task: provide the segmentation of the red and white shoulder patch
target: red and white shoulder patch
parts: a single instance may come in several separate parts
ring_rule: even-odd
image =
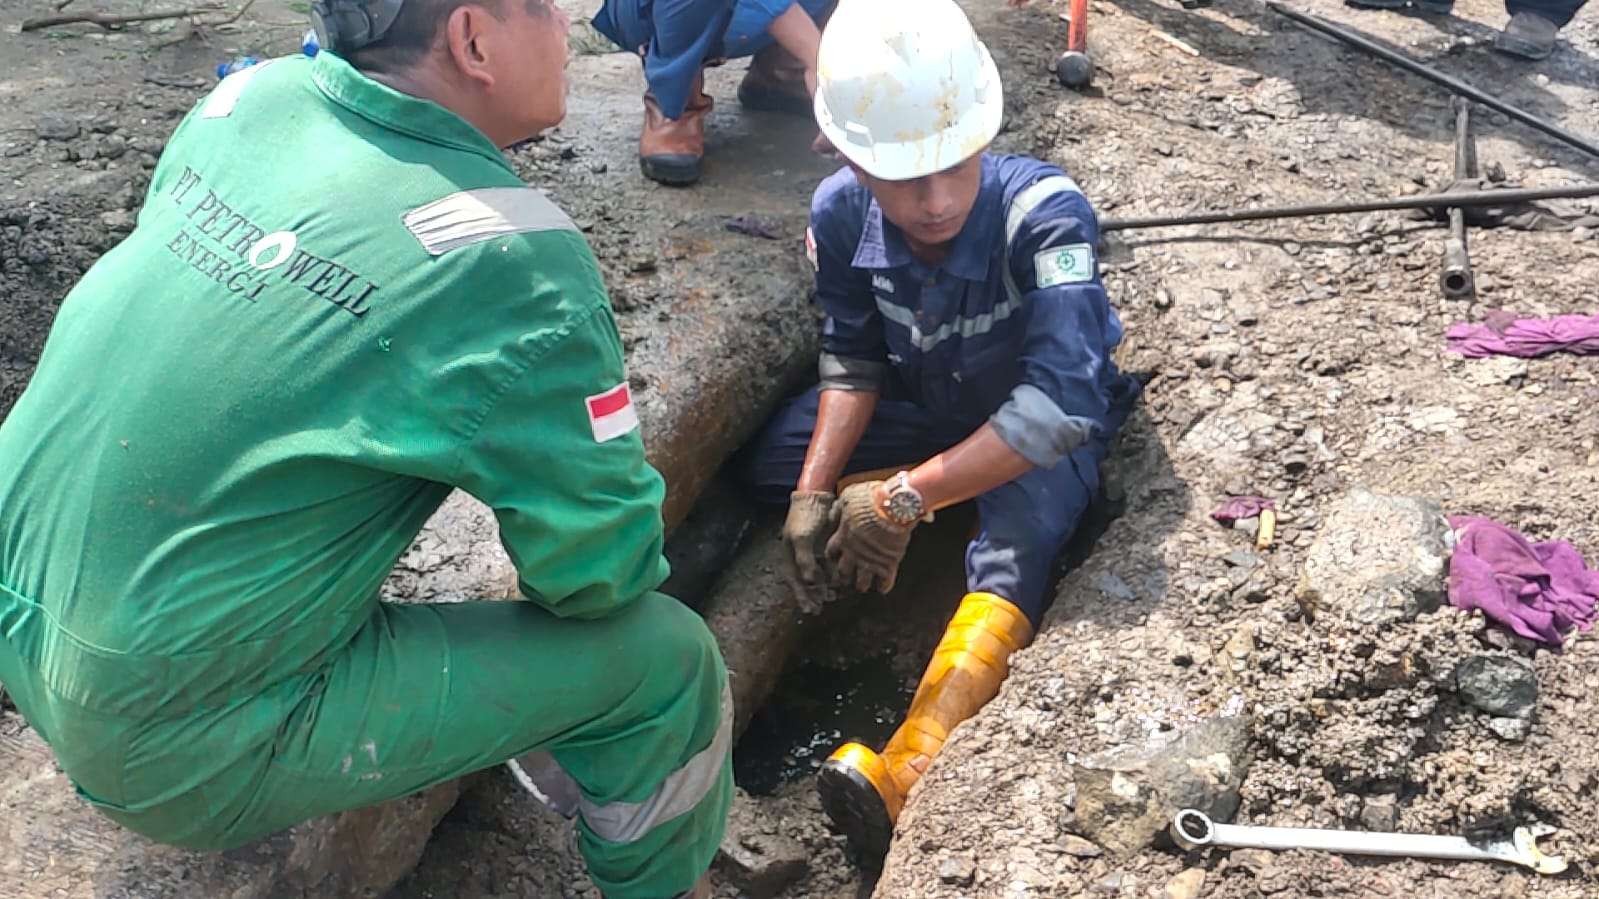
[[[595,442],[602,443],[623,436],[637,429],[639,422],[636,409],[632,401],[629,385],[625,381],[611,389],[584,399]]]
[[[811,228],[807,227],[805,233],[805,244],[807,257],[814,269],[819,269],[818,254],[813,232]]]

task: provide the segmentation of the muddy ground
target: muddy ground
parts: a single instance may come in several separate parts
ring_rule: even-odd
[[[1501,308],[1532,315],[1593,310],[1599,255],[1593,232],[1474,231],[1477,300],[1443,301],[1436,286],[1442,230],[1395,214],[1132,233],[1106,259],[1108,286],[1128,328],[1122,364],[1153,378],[1114,463],[1128,507],[1086,564],[1064,579],[1056,606],[999,698],[957,735],[914,796],[882,879],[861,872],[823,823],[803,775],[742,804],[736,830],[801,858],[781,896],[1160,896],[1182,870],[1203,896],[1587,896],[1599,894],[1597,651],[1589,635],[1532,656],[1541,693],[1529,735],[1506,740],[1454,694],[1453,669],[1471,652],[1519,653],[1473,618],[1447,608],[1387,627],[1362,629],[1306,619],[1293,593],[1333,501],[1352,487],[1431,498],[1449,513],[1479,513],[1599,555],[1599,526],[1589,509],[1599,455],[1599,381],[1587,359],[1466,361],[1443,351],[1445,328]],[[1451,164],[1449,99],[1437,88],[1305,33],[1250,0],[1223,0],[1200,12],[1148,0],[1096,5],[1090,31],[1099,77],[1085,95],[1063,92],[1048,73],[1064,27],[1050,4],[1009,11],[997,0],[966,3],[1006,74],[1008,123],[998,145],[1063,164],[1106,216],[1420,192],[1447,183]],[[295,3],[263,0],[231,27],[98,33],[84,26],[19,36],[13,23],[55,3],[21,0],[0,11],[0,412],[24,384],[57,301],[90,262],[126,232],[164,135],[211,82],[210,67],[237,52],[290,53],[304,27]],[[804,155],[800,128],[740,113],[732,96],[741,62],[712,74],[719,105],[708,183],[688,193],[647,187],[633,164],[635,62],[612,54],[577,60],[572,120],[554,136],[517,153],[520,169],[588,224],[633,352],[662,352],[664,284],[731,215],[779,199],[793,208],[773,224],[797,235],[808,187],[827,166]],[[1544,879],[1503,866],[1153,849],[1122,857],[1067,839],[1080,830],[1071,762],[1096,750],[1155,741],[1223,708],[1251,713],[1254,763],[1243,783],[1240,821],[1363,828],[1386,802],[1399,829],[1446,833],[1537,818],[1562,828],[1551,845],[1573,863],[1567,875]],[[1583,133],[1599,133],[1599,20],[1580,14],[1554,59],[1533,65],[1496,56],[1486,46],[1504,14],[1493,2],[1462,0],[1452,20],[1362,11],[1323,0],[1304,3]],[[560,845],[565,829],[527,804],[496,771],[474,781],[397,897],[593,895],[578,869],[526,848]],[[808,682],[858,676],[862,659],[882,660],[870,701],[888,706],[914,676],[959,585],[958,533],[917,554],[925,590],[831,611],[785,692],[802,708]],[[1524,185],[1599,177],[1599,165],[1491,114],[1479,116],[1479,155]],[[1206,518],[1229,492],[1272,495],[1284,513],[1276,545],[1250,560],[1248,538]],[[769,728],[762,753],[833,739],[826,709],[813,727]],[[708,277],[786,279],[805,289],[798,264]],[[641,246],[628,224],[670,222],[669,237]],[[92,0],[94,6],[132,12],[154,2]],[[893,726],[854,718],[857,731]]]

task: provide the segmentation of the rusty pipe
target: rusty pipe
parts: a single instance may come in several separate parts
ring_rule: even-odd
[[[1464,299],[1475,295],[1475,287],[1468,246],[1464,210],[1459,207],[1451,207],[1448,212],[1449,233],[1445,241],[1444,263],[1440,278],[1440,286],[1445,298]],[[1469,102],[1457,96],[1453,101],[1455,112],[1455,182],[1459,183],[1474,176],[1475,167],[1475,147],[1470,128]]]
[[[1224,223],[1382,211],[1506,205],[1552,199],[1582,198],[1599,196],[1599,184],[1585,183],[1555,187],[1448,192],[1342,203],[1331,203],[1233,210],[1215,210],[1188,214],[1124,219],[1103,219],[1099,230],[1106,232],[1174,226]]]

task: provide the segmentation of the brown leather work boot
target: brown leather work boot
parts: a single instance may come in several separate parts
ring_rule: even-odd
[[[971,593],[964,598],[927,666],[904,721],[880,753],[856,742],[847,743],[832,754],[819,773],[818,788],[824,811],[869,865],[879,864],[887,852],[895,825],[909,793],[957,725],[973,715],[995,696],[1008,673],[1010,654],[1031,642],[1032,627],[1024,613],[1009,601],[990,593]]]
[[[739,87],[737,97],[745,109],[793,114],[809,117],[813,115],[813,104],[805,82],[803,63],[779,45],[773,44],[756,53]]]
[[[645,119],[640,141],[640,163],[643,174],[648,178],[662,184],[680,186],[692,184],[699,180],[704,152],[704,137],[705,123],[714,105],[712,98],[703,92],[703,76],[696,78],[691,90],[691,97],[682,115],[676,119],[666,118],[652,94],[645,93]]]

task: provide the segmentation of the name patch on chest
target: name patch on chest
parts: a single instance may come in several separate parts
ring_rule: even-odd
[[[1093,279],[1095,270],[1093,248],[1087,244],[1075,244],[1042,250],[1034,256],[1037,288],[1047,288],[1067,284],[1088,282]]]
[[[895,285],[893,281],[886,276],[879,274],[872,275],[872,285],[875,290],[882,293],[891,295],[895,293]]]

